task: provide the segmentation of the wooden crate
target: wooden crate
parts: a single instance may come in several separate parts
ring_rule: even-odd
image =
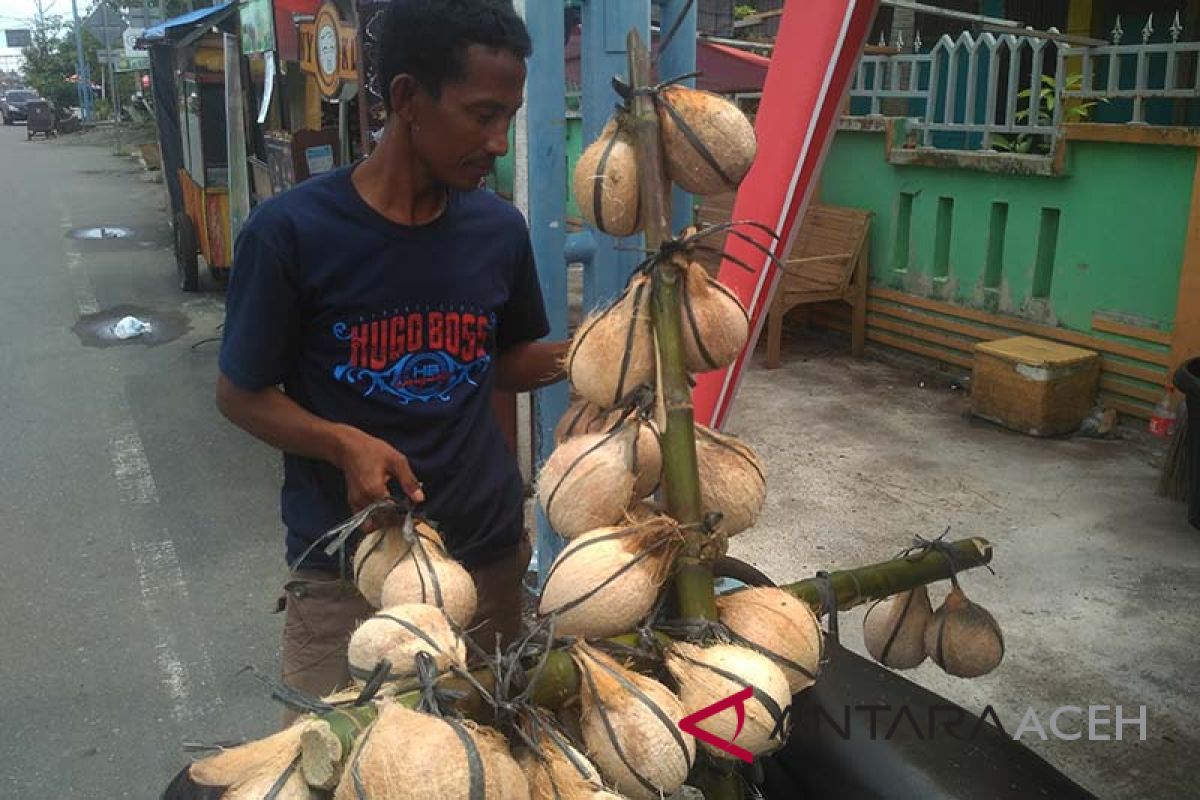
[[[1029,336],[1018,336],[975,345],[974,377],[972,381],[971,408],[975,415],[1034,436],[1051,436],[1072,432],[1089,415],[1095,401],[1099,381],[1100,357],[1097,352]]]

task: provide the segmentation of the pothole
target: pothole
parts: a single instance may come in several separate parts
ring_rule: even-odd
[[[72,326],[72,330],[85,346],[102,348],[126,345],[156,346],[179,338],[191,329],[189,316],[179,311],[157,311],[133,305],[119,305],[82,317]],[[150,325],[150,331],[128,339],[119,338],[114,329],[118,322],[127,316],[132,316]]]
[[[138,234],[134,229],[121,226],[97,226],[72,229],[66,234],[69,238],[98,241],[103,240],[115,240],[130,239]]]

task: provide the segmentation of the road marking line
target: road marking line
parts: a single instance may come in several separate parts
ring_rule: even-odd
[[[68,269],[76,306],[80,316],[86,316],[98,313],[100,308],[80,253],[68,251],[66,255]]]
[[[163,684],[172,700],[172,715],[177,723],[189,722],[210,709],[224,704],[217,692],[212,664],[206,650],[200,646],[194,662],[190,665],[179,656],[178,637],[167,620],[189,616],[191,609],[188,588],[174,544],[167,530],[163,529],[158,537],[144,540],[131,536],[129,540],[139,581],[140,599],[154,637],[157,661]],[[157,489],[142,442],[133,422],[131,411],[123,395],[117,404],[119,418],[109,444],[114,476],[126,504],[137,506],[157,506],[159,502]],[[197,700],[197,694],[208,697],[208,702],[201,705]]]

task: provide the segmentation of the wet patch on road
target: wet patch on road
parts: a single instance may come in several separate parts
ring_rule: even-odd
[[[66,237],[80,243],[83,247],[109,250],[134,248],[139,249],[170,246],[169,236],[159,229],[148,229],[119,225],[93,225],[71,229],[66,232]]]
[[[188,316],[180,311],[158,311],[132,305],[120,305],[81,317],[72,329],[84,346],[100,348],[135,345],[152,347],[176,340],[191,330],[191,322]],[[114,331],[115,325],[126,316],[131,316],[150,324],[151,331],[129,339],[120,339]]]

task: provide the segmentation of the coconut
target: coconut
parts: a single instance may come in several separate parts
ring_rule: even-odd
[[[696,713],[749,687],[754,691],[752,697],[744,702],[744,725],[736,707],[731,706],[701,721],[697,726],[756,755],[768,753],[780,747],[786,740],[786,733],[778,730],[791,699],[787,676],[771,659],[747,647],[723,644],[704,647],[676,641],[666,652],[666,665],[679,686],[679,695],[686,715]],[[718,758],[729,759],[731,754],[702,742],[710,754]]]
[[[384,581],[393,568],[409,553],[410,544],[404,535],[402,527],[397,525],[381,528],[366,535],[355,550],[353,562],[353,576],[360,593],[375,608],[382,607],[381,594]],[[435,544],[439,548],[443,547],[441,538],[435,529],[423,520],[414,520],[414,530],[417,535]]]
[[[730,536],[750,528],[757,519],[766,497],[766,481],[764,468],[758,457],[749,447],[732,436],[724,435],[702,425],[696,425],[696,441],[702,506],[705,512],[719,512],[722,516],[718,531]]]
[[[699,263],[689,262],[684,273],[684,289],[682,293],[683,340],[686,368],[692,372],[704,372],[725,367],[734,362],[746,344],[749,336],[749,316],[739,299],[726,287],[710,275]]]
[[[687,191],[701,195],[721,194],[736,189],[754,161],[757,146],[753,126],[733,102],[713,93],[676,85],[667,87],[659,94],[657,104],[667,172],[670,179]]]
[[[940,608],[935,612],[925,628],[924,639],[926,651],[930,658],[949,674],[959,677],[970,678],[982,676],[992,671],[1001,663],[1004,653],[1003,635],[993,616],[985,609],[969,600],[960,587],[954,586]]]
[[[638,431],[633,446],[633,458],[635,466],[636,481],[634,487],[634,498],[639,499],[646,497],[655,491],[661,482],[663,465],[661,445],[657,430],[653,423],[632,418],[624,424],[634,427]]]
[[[334,796],[334,800],[359,800],[363,798],[387,798],[391,800],[461,800],[465,798],[496,800],[517,800],[530,797],[527,780],[510,753],[503,737],[495,731],[467,721],[441,718],[408,709],[394,702],[381,702],[378,718],[358,741],[350,755]]]
[[[636,424],[608,433],[585,434],[566,440],[555,449],[543,467],[539,476],[537,490],[539,501],[552,527],[565,538],[572,538],[592,529],[615,524],[621,520],[624,510],[636,499],[638,430]]]
[[[588,759],[564,741],[556,741],[548,736],[540,736],[537,741],[539,752],[525,751],[517,759],[524,773],[529,784],[531,800],[621,800],[618,796],[607,791],[598,772]]]
[[[299,757],[302,735],[314,724],[312,719],[302,719],[289,727],[267,737],[225,750],[213,756],[193,763],[189,769],[189,775],[193,782],[205,786],[239,788],[258,782],[269,774],[277,778]],[[243,793],[241,797],[250,796]],[[295,796],[290,794],[283,797]]]
[[[572,385],[581,396],[603,408],[611,408],[621,404],[628,394],[641,385],[653,385],[655,381],[655,349],[651,321],[649,276],[640,273],[635,275],[622,295],[609,307],[586,318],[573,337],[565,361],[565,368]]]
[[[619,423],[624,413],[621,409],[606,410],[583,398],[577,398],[565,411],[555,429],[555,441],[556,445],[571,437],[589,433],[606,432]]]
[[[779,588],[750,588],[719,596],[715,600],[720,619],[733,635],[735,642],[767,656],[781,668],[788,682],[790,694],[795,694],[811,686],[819,673],[824,641],[818,620],[809,605]]]
[[[274,800],[319,800],[327,795],[313,790],[306,782],[297,760],[293,760],[279,768],[279,765],[273,765],[230,789],[222,795],[222,800],[261,800],[268,797]]]
[[[581,721],[583,739],[591,758],[606,780],[623,795],[636,800],[654,800],[677,791],[686,779],[695,757],[695,740],[678,729],[677,723],[686,713],[679,699],[659,682],[624,668],[611,658],[580,642],[570,650],[580,672],[582,714]]]
[[[477,607],[477,590],[472,576],[462,565],[448,556],[438,543],[419,538],[416,543],[388,574],[383,584],[380,596],[383,608],[406,604],[427,604],[441,608],[455,625],[465,628],[473,620]]]
[[[921,664],[926,659],[925,631],[933,612],[926,588],[920,585],[912,590],[903,592],[873,603],[867,611],[863,621],[864,642],[868,651],[875,660],[884,665],[896,669],[911,669]]]
[[[599,528],[577,537],[558,555],[547,574],[538,606],[539,617],[555,616],[556,634],[595,638],[616,635],[630,630],[650,612],[671,566],[674,554],[682,540],[677,524],[663,516],[645,522],[622,527]]]
[[[416,655],[421,652],[429,653],[439,673],[445,671],[451,666],[465,663],[466,655],[465,645],[460,635],[452,626],[444,611],[432,605],[418,604],[406,604],[384,608],[360,624],[351,636],[347,653],[351,675],[360,680],[365,680],[384,658],[392,664],[388,679],[407,684],[417,674]]]
[[[573,191],[576,202],[585,220],[600,231],[618,237],[631,236],[641,228],[639,171],[634,139],[622,113],[608,121],[598,138],[582,153],[576,165],[573,178]]]

